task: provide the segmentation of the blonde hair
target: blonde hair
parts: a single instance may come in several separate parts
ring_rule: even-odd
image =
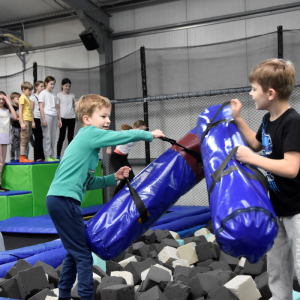
[[[20,94],[16,92],[12,92],[10,95],[10,99],[12,100],[17,97],[21,97],[21,95]]]
[[[293,64],[289,61],[285,61],[281,59],[269,59],[260,63],[255,67],[254,67],[249,76],[249,80],[251,83],[256,82],[261,86],[263,91],[267,92],[269,88],[274,89],[278,94],[279,99],[288,99],[291,94],[296,81],[295,69]]]
[[[22,90],[27,89],[32,90],[33,88],[32,84],[29,82],[23,82],[21,85],[21,90],[24,91]]]
[[[81,97],[79,101],[77,102],[75,107],[78,118],[81,124],[84,125],[83,118],[83,116],[87,115],[87,116],[91,117],[96,108],[101,109],[104,107],[109,108],[111,108],[111,104],[109,99],[95,94],[89,94]]]

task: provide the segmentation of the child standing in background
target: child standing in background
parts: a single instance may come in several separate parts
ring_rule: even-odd
[[[21,129],[20,124],[18,118],[17,120],[13,120],[11,124],[12,125],[11,132],[12,139],[11,150],[11,158],[10,162],[13,163],[19,162],[20,156],[20,139]],[[12,105],[18,117],[19,105],[19,99],[21,95],[17,92],[13,92],[12,94],[11,92],[10,98],[13,104]]]
[[[7,149],[7,145],[12,143],[11,142],[10,118],[17,120],[17,115],[8,98],[4,92],[0,90],[0,190],[3,191],[8,191],[8,190],[2,187],[2,171],[5,164],[6,155]]]
[[[68,134],[67,136],[68,140],[68,144],[71,142],[74,136],[75,122],[75,118],[76,116],[74,106],[75,108],[76,100],[74,93],[69,93],[71,85],[70,79],[64,78],[61,83],[62,92],[58,93],[57,96],[59,103],[62,123],[62,127],[60,129],[59,139],[57,145],[57,159],[60,159],[62,148],[66,133],[68,127]]]
[[[43,146],[46,163],[47,162],[59,161],[59,159],[56,159],[54,153],[54,148],[56,140],[56,133],[57,125],[60,129],[62,125],[61,120],[59,105],[57,98],[52,92],[56,82],[54,77],[50,76],[46,76],[44,83],[46,88],[39,94],[39,104],[42,124],[43,140]]]
[[[33,161],[27,159],[26,157],[26,153],[29,142],[31,130],[31,129],[36,127],[34,122],[33,115],[30,102],[29,97],[31,94],[33,87],[31,83],[29,82],[26,82],[22,83],[21,88],[23,93],[19,99],[19,120],[21,128],[21,134],[20,157],[20,163],[33,162]]]
[[[111,151],[111,147],[107,147],[107,154],[110,155],[110,162],[112,166],[115,171],[119,170],[122,167],[127,166],[131,168],[128,178],[130,182],[135,176],[133,172],[130,164],[128,161],[128,155],[130,151],[134,146],[137,142],[133,142],[123,145],[118,145],[112,154]],[[134,123],[133,128],[134,129],[145,130],[146,128],[145,122],[143,120],[139,120]],[[113,196],[115,196],[126,184],[126,180],[121,180],[117,186],[116,188]],[[121,126],[122,130],[128,130],[132,129],[132,127],[128,125],[124,124]]]
[[[35,128],[32,129],[34,137],[34,161],[43,161],[45,158],[43,148],[43,137],[40,112],[38,100],[39,99],[39,95],[44,89],[44,82],[42,81],[38,81],[34,83],[34,94],[30,97],[31,105],[32,110],[34,115]]]

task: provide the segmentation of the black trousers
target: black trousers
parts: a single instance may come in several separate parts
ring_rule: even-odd
[[[33,133],[34,137],[34,161],[40,159],[44,160],[45,158],[43,148],[43,140],[42,127],[41,120],[38,118],[34,118],[34,123],[35,121],[36,128],[32,128]]]
[[[57,155],[60,156],[61,154],[62,148],[66,133],[67,127],[68,129],[68,136],[67,134],[68,144],[72,141],[72,140],[74,136],[75,124],[75,118],[69,119],[67,119],[61,118],[62,122],[62,126],[60,129],[59,139],[57,145]]]
[[[116,173],[121,167],[127,166],[131,168],[131,166],[128,161],[127,157],[129,156],[125,155],[121,155],[114,152],[113,151],[110,157],[110,162]],[[121,180],[119,184],[117,185],[113,196],[115,196],[126,184],[126,180]],[[135,176],[132,170],[129,173],[129,181],[131,181]]]

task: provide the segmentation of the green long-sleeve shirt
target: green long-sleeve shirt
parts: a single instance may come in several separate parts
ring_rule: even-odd
[[[99,129],[94,126],[88,126],[80,129],[78,133],[67,148],[57,170],[53,181],[47,195],[71,197],[81,202],[87,190],[99,189],[104,187],[116,185],[114,174],[102,177],[94,176],[99,160],[98,155],[100,148],[110,146],[118,145],[141,140],[152,142],[153,136],[150,132],[142,130],[128,130],[117,132],[115,131]]]

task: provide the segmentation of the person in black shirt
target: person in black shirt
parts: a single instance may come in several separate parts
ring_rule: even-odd
[[[19,120],[14,120],[12,123],[11,134],[12,138],[11,151],[11,161],[12,163],[19,162],[20,154],[20,138],[21,128],[19,122]],[[10,96],[11,102],[12,100],[13,105],[12,105],[18,116],[19,104],[18,102],[21,95],[17,92],[13,92]]]
[[[292,299],[294,267],[299,283],[300,281],[300,156],[300,116],[294,109],[289,106],[289,99],[296,81],[294,65],[290,62],[278,59],[269,59],[257,65],[250,74],[249,79],[252,84],[252,89],[250,93],[256,105],[256,109],[269,111],[264,117],[261,125],[257,133],[253,132],[242,119],[240,115],[242,105],[238,99],[231,100],[232,117],[250,148],[257,152],[263,149],[263,156],[253,153],[247,146],[240,146],[235,157],[241,162],[257,166],[266,170],[269,187],[270,199],[278,218],[279,231],[272,248],[267,255],[267,267],[269,278],[269,286],[273,296],[273,300],[285,300]]]

